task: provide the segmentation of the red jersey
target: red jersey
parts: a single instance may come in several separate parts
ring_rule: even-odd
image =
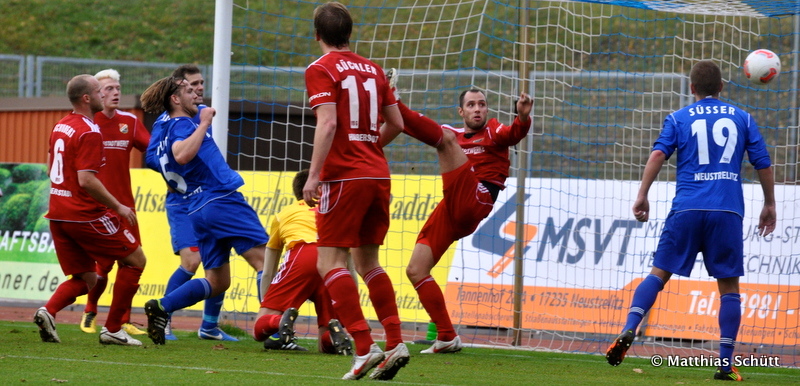
[[[483,130],[473,134],[465,134],[465,128],[457,129],[447,125],[442,125],[443,128],[451,130],[455,133],[459,144],[470,161],[476,177],[479,181],[486,181],[505,189],[505,181],[508,176],[510,163],[508,147],[515,145],[526,137],[532,123],[529,117],[528,123],[523,123],[516,117],[511,126],[502,125],[496,118],[490,118]]]
[[[52,220],[76,222],[89,222],[98,219],[106,214],[107,208],[93,198],[79,185],[78,176],[78,171],[87,171],[98,172],[105,163],[102,139],[99,127],[90,119],[80,114],[72,112],[57,123],[52,131],[49,143],[49,173],[51,184],[49,206],[49,210],[45,217]]]
[[[325,104],[336,104],[337,127],[332,146],[321,171],[320,181],[325,182],[367,178],[378,179],[389,179],[389,168],[379,141],[379,122],[380,110],[384,107],[398,104],[390,90],[382,68],[367,59],[349,51],[347,52],[329,52],[309,65],[305,73],[306,86],[309,97],[309,103],[312,108]]]
[[[131,189],[130,170],[130,154],[133,147],[145,153],[151,136],[140,120],[132,113],[116,110],[114,117],[108,118],[102,111],[95,114],[94,121],[100,128],[103,138],[104,152],[106,159],[106,163],[103,169],[97,175],[108,191],[122,204],[135,209],[134,198]]]

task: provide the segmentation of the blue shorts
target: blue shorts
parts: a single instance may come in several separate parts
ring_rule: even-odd
[[[699,252],[703,252],[703,261],[709,275],[718,279],[743,276],[743,220],[737,213],[722,211],[710,211],[689,210],[678,212],[670,212],[666,220],[664,229],[661,235],[655,255],[653,265],[668,272],[689,277]]]
[[[241,193],[234,192],[213,199],[189,215],[197,238],[202,262],[204,269],[210,269],[220,267],[230,261],[230,252],[232,248],[240,255],[254,247],[266,244],[269,238],[255,211],[246,201]]]
[[[166,201],[166,209],[167,217],[170,228],[170,233],[173,251],[175,255],[179,254],[180,250],[198,246],[198,242],[188,214],[188,202],[181,197],[181,194],[168,191]]]

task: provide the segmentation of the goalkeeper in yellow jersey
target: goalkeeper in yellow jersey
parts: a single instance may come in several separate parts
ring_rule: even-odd
[[[306,350],[295,343],[294,332],[294,322],[298,314],[297,310],[307,299],[314,302],[317,315],[320,337],[318,343],[319,351],[324,353],[348,355],[352,355],[352,344],[335,316],[329,295],[317,270],[317,247],[316,208],[310,208],[303,200],[303,189],[308,177],[308,169],[297,173],[293,181],[293,192],[298,201],[288,206],[275,215],[269,230],[270,240],[267,245],[262,283],[264,296],[253,331],[255,340],[264,342],[265,349]],[[285,247],[286,251],[283,262],[270,284],[270,279],[275,271],[280,253]]]

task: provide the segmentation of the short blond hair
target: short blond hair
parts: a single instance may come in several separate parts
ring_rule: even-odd
[[[98,81],[104,79],[109,78],[113,80],[118,82],[120,79],[120,75],[118,71],[113,69],[105,69],[95,74],[94,76]]]

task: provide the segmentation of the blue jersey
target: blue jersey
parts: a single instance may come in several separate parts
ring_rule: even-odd
[[[163,122],[170,120],[169,113],[165,111],[157,117],[151,131],[151,139],[145,153],[145,164],[150,168],[160,173],[161,173],[160,163],[159,163],[157,158],[151,159],[148,155],[155,154],[155,150],[158,145],[160,140],[153,139],[162,137],[161,132],[163,128]],[[200,123],[200,111],[208,106],[201,104],[198,107],[198,112],[192,119],[192,121],[199,125]],[[209,126],[207,132],[210,136],[213,127]]]
[[[161,173],[166,182],[186,199],[190,200],[188,211],[192,212],[214,198],[226,195],[237,190],[244,182],[240,175],[228,166],[212,138],[210,133],[206,134],[200,147],[195,157],[185,165],[181,165],[176,162],[171,150],[174,143],[188,138],[196,129],[198,124],[188,117],[178,117],[166,120],[158,119],[154,124],[150,143],[147,150],[146,161],[147,166]]]
[[[758,170],[771,166],[770,157],[764,141],[752,116],[741,109],[712,97],[707,97],[667,116],[661,133],[652,150],[661,150],[668,158],[678,150],[676,193],[672,203],[672,211],[697,210],[715,210],[736,212],[739,216],[744,216],[744,202],[742,190],[741,167],[746,153],[751,164]]]

